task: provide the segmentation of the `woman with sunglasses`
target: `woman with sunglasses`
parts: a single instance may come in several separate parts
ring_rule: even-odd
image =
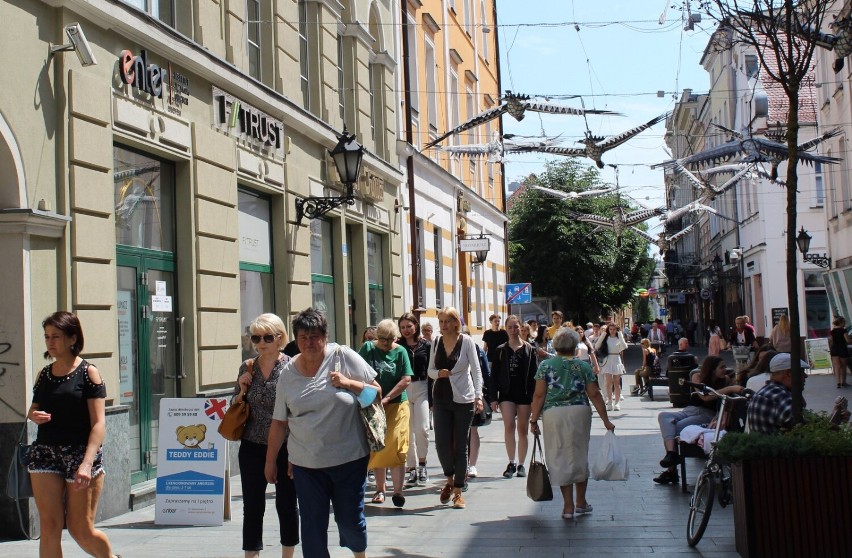
[[[285,365],[291,359],[279,350],[289,343],[284,324],[277,315],[268,313],[257,317],[249,326],[250,340],[256,352],[255,358],[247,360],[240,366],[234,399],[244,397],[251,409],[241,440],[238,454],[244,503],[244,516],[242,532],[243,541],[242,545],[246,558],[258,557],[264,546],[262,538],[263,520],[266,504],[267,481],[264,472],[267,450],[267,440],[274,408],[278,380]],[[291,478],[286,475],[280,475],[275,484],[275,504],[279,522],[279,530],[283,558],[294,557],[295,546],[299,543],[299,522],[295,487]],[[286,441],[276,455],[278,467],[286,471],[289,456]]]
[[[375,474],[376,490],[372,502],[378,504],[384,503],[386,486],[386,469],[389,468],[393,485],[392,501],[396,507],[402,507],[406,501],[403,495],[404,470],[409,447],[410,417],[408,398],[406,389],[411,382],[413,374],[407,350],[396,342],[399,337],[399,331],[395,322],[391,319],[384,319],[376,326],[376,340],[367,342],[359,349],[359,355],[376,371],[376,379],[381,387],[383,396],[381,402],[385,411],[387,423],[384,449],[371,455],[368,467]]]

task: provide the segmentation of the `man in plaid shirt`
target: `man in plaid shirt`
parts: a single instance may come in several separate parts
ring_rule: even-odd
[[[754,395],[749,403],[747,414],[747,431],[768,434],[774,434],[789,430],[792,426],[792,385],[791,362],[790,353],[779,353],[771,359],[769,367],[769,382]],[[801,366],[803,370],[810,367],[806,362],[801,361]]]

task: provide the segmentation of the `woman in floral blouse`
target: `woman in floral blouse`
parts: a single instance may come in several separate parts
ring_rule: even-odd
[[[275,403],[277,383],[282,369],[291,358],[278,351],[287,344],[288,338],[282,321],[276,314],[261,314],[249,326],[252,343],[257,353],[256,358],[247,360],[240,367],[234,397],[245,396],[251,410],[240,444],[239,461],[244,504],[243,537],[243,548],[246,558],[256,558],[264,547],[262,538],[263,520],[266,503],[265,493],[268,484],[264,472],[267,449],[267,439]],[[285,558],[294,556],[295,547],[299,542],[299,525],[296,492],[292,479],[285,473],[277,478],[275,503],[279,521],[280,540],[283,547],[281,555]],[[288,456],[286,441],[279,452],[277,460],[279,470],[287,472]]]
[[[560,328],[553,339],[553,346],[558,355],[542,362],[535,376],[536,388],[533,397],[529,431],[536,436],[541,432],[537,420],[543,417],[545,458],[552,484],[559,487],[564,500],[562,518],[569,519],[592,512],[592,507],[586,500],[586,491],[589,474],[588,454],[591,426],[591,408],[590,403],[594,405],[607,430],[614,430],[615,426],[609,420],[596,378],[590,364],[574,358],[576,347],[580,342],[579,335],[571,328]]]

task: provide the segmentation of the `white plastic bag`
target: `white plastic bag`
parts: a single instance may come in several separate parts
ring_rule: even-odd
[[[627,481],[629,474],[629,468],[627,458],[619,448],[613,431],[607,431],[603,439],[602,444],[598,452],[591,461],[590,466],[593,480],[619,481]]]

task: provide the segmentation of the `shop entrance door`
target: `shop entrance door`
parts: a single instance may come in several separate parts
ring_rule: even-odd
[[[180,321],[176,317],[174,265],[169,256],[138,249],[118,249],[118,285],[117,300],[119,319],[120,404],[129,405],[131,483],[139,483],[156,477],[159,407],[161,398],[180,397],[180,371],[178,367],[178,345]]]

